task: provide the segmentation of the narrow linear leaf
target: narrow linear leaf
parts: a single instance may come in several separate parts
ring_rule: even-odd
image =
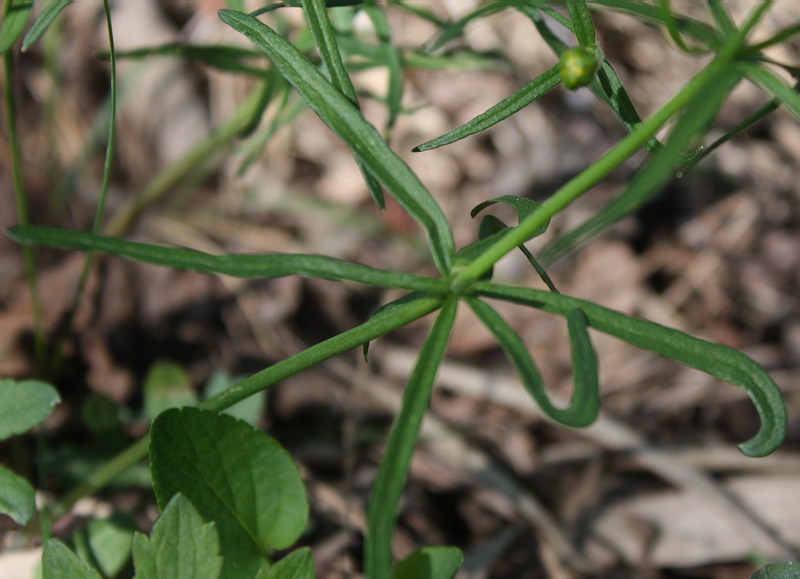
[[[677,19],[671,8],[671,0],[659,0],[660,14],[663,22],[670,36],[677,46],[679,48],[685,52],[691,54],[703,54],[708,52],[711,48],[699,47],[690,47],[684,39]]]
[[[787,84],[768,70],[761,66],[754,64],[745,62],[741,62],[739,65],[747,78],[771,96],[777,101],[785,106],[790,113],[800,122],[800,95],[795,88]]]
[[[42,575],[43,579],[103,579],[100,573],[81,559],[71,550],[61,542],[52,538],[45,543],[42,558]]]
[[[460,549],[453,547],[426,547],[416,551],[398,563],[392,570],[390,579],[452,579],[456,574],[463,561],[463,554]]]
[[[404,83],[404,63],[402,54],[392,36],[392,32],[386,12],[373,3],[364,7],[364,11],[370,19],[380,42],[380,62],[388,71],[388,84],[386,98],[388,113],[385,135],[388,142],[401,111]]]
[[[3,15],[3,20],[0,26],[0,54],[4,54],[9,51],[21,35],[29,19],[33,6],[33,0],[7,0],[3,3],[6,9]]]
[[[571,231],[561,236],[546,246],[541,253],[541,259],[546,264],[551,263],[638,209],[650,200],[676,173],[683,151],[687,150],[694,140],[705,134],[727,96],[739,82],[741,77],[728,71],[718,75],[718,81],[710,85],[707,91],[694,98],[676,124],[666,143],[659,150],[636,175],[625,190],[589,219]]]
[[[416,146],[412,150],[416,152],[431,150],[451,143],[485,130],[516,113],[553,89],[560,83],[559,68],[557,65],[548,70],[521,89],[463,125],[439,137]]]
[[[708,3],[709,9],[717,25],[726,36],[730,36],[736,33],[736,27],[730,13],[722,0],[709,0]]]
[[[306,547],[295,551],[279,561],[272,567],[266,575],[266,579],[314,579],[316,578],[313,556],[311,550]]]
[[[737,350],[697,338],[680,331],[652,322],[632,317],[589,302],[541,290],[504,286],[492,284],[476,284],[475,289],[480,296],[506,300],[565,316],[577,308],[585,315],[590,327],[611,335],[638,347],[651,351],[717,377],[722,380],[745,390],[753,401],[761,419],[760,429],[754,437],[738,446],[747,456],[764,456],[774,451],[781,443],[785,434],[787,423],[786,407],[779,388],[759,364]]]
[[[444,26],[438,35],[425,47],[427,52],[434,52],[449,42],[462,36],[465,30],[474,20],[485,17],[505,9],[509,7],[513,7],[519,4],[521,0],[495,0],[497,1],[481,3],[479,7],[455,21]],[[539,6],[544,6],[545,2],[540,2],[536,0],[526,0],[526,4],[533,4]]]
[[[52,0],[46,7],[35,21],[33,25],[23,39],[22,52],[26,51],[41,38],[63,10],[65,8],[75,0]]]
[[[596,42],[596,32],[586,0],[566,0],[567,9],[573,24],[575,34],[581,46],[590,49],[594,49]]]
[[[600,405],[598,371],[596,354],[589,338],[586,318],[578,308],[566,313],[571,343],[575,381],[572,399],[568,408],[562,409],[553,405],[546,391],[544,383],[522,339],[492,307],[477,298],[466,298],[466,302],[493,335],[513,363],[524,385],[546,416],[560,424],[568,427],[577,428],[588,426],[597,418]]]
[[[213,522],[205,522],[189,499],[179,493],[172,497],[156,522],[149,538],[141,533],[136,533],[133,542],[133,559],[136,571],[135,579],[156,579],[185,577],[195,579],[218,579],[224,562],[219,554],[219,537]]]
[[[142,262],[210,274],[223,274],[237,277],[270,278],[297,275],[339,281],[351,281],[374,286],[416,290],[439,291],[444,290],[444,283],[439,280],[403,273],[397,273],[319,255],[289,254],[213,255],[194,250],[159,246],[66,229],[35,226],[16,226],[5,230],[8,237],[21,243],[42,245],[66,249],[102,252]]]
[[[25,525],[32,519],[36,512],[35,491],[28,481],[9,470],[0,466],[0,512],[8,516],[20,525]]]
[[[223,71],[247,74],[259,77],[263,77],[266,71],[263,67],[248,66],[247,61],[253,59],[263,59],[263,52],[252,49],[227,45],[203,45],[176,43],[169,43],[156,46],[134,49],[116,51],[116,59],[139,60],[154,57],[171,57],[200,63]],[[101,52],[96,55],[100,58],[107,58],[111,55],[107,52]]]
[[[794,561],[787,562],[780,562],[770,564],[761,569],[751,576],[751,579],[796,579],[800,574],[800,562]]]
[[[44,421],[52,412],[56,404],[60,403],[60,397],[57,391],[47,383],[31,380],[16,381],[8,379],[0,379],[0,440],[23,433]]]
[[[402,408],[395,420],[388,438],[385,454],[379,468],[368,506],[368,531],[365,541],[365,575],[370,578],[389,577],[392,565],[392,538],[401,498],[410,467],[410,462],[424,416],[429,405],[436,375],[446,349],[455,319],[458,300],[452,297],[446,300],[421,350],[415,367],[409,379],[403,398]]]
[[[474,218],[483,210],[495,204],[500,203],[508,205],[514,209],[520,222],[541,208],[541,204],[533,200],[524,197],[512,195],[504,195],[483,202],[474,207],[470,212],[470,216]],[[542,234],[546,231],[550,222],[549,220],[533,233],[532,238]]]
[[[332,85],[336,88],[358,108],[360,108],[355,88],[345,66],[338,44],[335,31],[327,15],[327,6],[325,0],[302,0],[302,4],[308,25],[319,51],[322,62],[330,73]],[[356,156],[356,161],[363,175],[371,195],[380,209],[385,209],[385,201],[379,179],[364,166],[362,161]]]
[[[653,3],[643,2],[639,0],[590,0],[591,4],[632,15],[639,19],[659,26],[666,27],[667,23],[659,6]],[[681,34],[691,36],[694,40],[708,45],[712,45],[719,41],[717,32],[712,26],[693,18],[683,15],[677,15],[673,13],[672,17],[678,30]]]
[[[453,236],[448,222],[439,205],[405,162],[390,149],[373,126],[367,122],[355,106],[339,91],[291,44],[266,25],[250,15],[230,10],[223,10],[218,13],[223,21],[247,37],[266,53],[284,77],[294,86],[309,105],[332,130],[352,149],[354,153],[396,199],[409,214],[424,226],[428,234],[434,260],[440,272],[448,273],[455,250]]]

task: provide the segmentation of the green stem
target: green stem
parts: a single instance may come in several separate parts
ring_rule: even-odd
[[[116,136],[117,92],[117,74],[115,46],[109,0],[103,0],[110,54],[110,104],[108,133],[100,193],[92,228],[92,233],[97,233],[100,229],[105,212],[105,206],[112,173]],[[59,371],[64,355],[64,343],[71,330],[94,260],[95,253],[89,252],[86,256],[78,283],[74,291],[67,317],[60,329],[58,336],[54,339],[53,356],[50,365],[49,373],[52,377]]]
[[[221,411],[303,370],[384,335],[408,324],[436,310],[441,306],[442,297],[424,296],[395,308],[358,326],[311,347],[271,366],[245,379],[199,405],[203,409]],[[149,437],[148,435],[108,462],[73,489],[50,510],[54,518],[65,515],[78,500],[102,488],[126,470],[144,458],[148,453]]]
[[[741,45],[741,41],[738,37],[726,45],[717,57],[702,70],[676,95],[646,121],[588,168],[559,189],[538,209],[473,261],[451,277],[451,287],[454,292],[462,293],[466,290],[498,261],[509,252],[528,241],[549,220],[581,196],[642,148],[655,134],[662,127],[717,78],[720,73],[733,61]]]
[[[3,55],[5,83],[4,97],[10,150],[12,178],[16,210],[18,222],[22,225],[27,225],[31,224],[27,192],[25,186],[22,164],[22,152],[16,120],[17,115],[14,82],[13,50],[9,49]],[[31,298],[34,328],[34,349],[36,374],[41,375],[44,370],[45,346],[41,302],[39,295],[36,256],[34,248],[29,246],[23,246],[22,250],[23,264],[27,283]],[[12,1],[6,0],[3,11],[5,16],[9,14],[12,7]]]

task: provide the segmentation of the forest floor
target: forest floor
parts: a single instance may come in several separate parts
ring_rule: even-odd
[[[743,578],[770,559],[800,556],[800,127],[786,111],[779,110],[672,183],[647,207],[549,268],[559,291],[740,349],[764,366],[784,392],[791,417],[787,440],[778,452],[764,459],[748,459],[736,450],[758,427],[758,417],[744,391],[606,336],[593,334],[601,366],[602,416],[585,430],[568,431],[544,421],[491,336],[464,310],[459,316],[406,492],[396,544],[399,557],[424,544],[457,545],[466,553],[463,578]],[[239,141],[126,222],[139,193],[236,110],[255,81],[166,58],[120,62],[121,105],[118,149],[107,215],[118,234],[142,241],[209,251],[321,253],[377,266],[434,274],[415,225],[392,203],[383,213],[373,205],[349,151],[307,110],[277,131],[252,165],[240,175],[248,141]],[[67,344],[63,369],[55,379],[64,401],[48,427],[52,446],[94,445],[81,423],[81,407],[90,394],[104,396],[134,415],[142,405],[142,383],[153,364],[164,359],[180,364],[200,391],[216,373],[244,376],[365,320],[393,292],[298,278],[254,281],[200,275],[102,257],[97,262]],[[478,229],[468,210],[486,199],[511,193],[541,201],[622,137],[624,129],[587,91],[557,91],[483,134],[435,151],[411,154],[411,148],[476,116],[552,65],[553,58],[526,20],[507,10],[470,27],[462,43],[477,50],[504,52],[504,64],[488,70],[408,71],[402,114],[391,141],[442,204],[461,246],[474,241]],[[272,388],[260,425],[290,450],[309,485],[313,523],[303,541],[313,547],[320,578],[358,577],[365,506],[388,426],[430,319],[376,341],[366,364],[358,351],[318,366]],[[18,58],[21,132],[33,221],[79,229],[90,228],[101,176],[102,140],[109,67],[95,56],[105,43],[99,2],[75,2],[65,19],[54,77],[40,48]],[[677,51],[663,34],[628,17],[604,13],[598,16],[599,41],[643,116],[665,101],[700,65]],[[180,40],[199,43],[240,41],[216,19],[217,1],[138,0],[115,7],[118,50]],[[0,376],[31,376],[32,311],[19,246],[0,236]],[[569,340],[562,320],[537,311],[500,307],[527,343],[551,391],[568,398],[572,383]],[[80,254],[38,250],[44,321],[51,332],[63,318],[84,260]],[[619,170],[553,221],[547,233],[529,245],[533,250],[595,213],[636,171],[633,163]],[[149,493],[123,488],[105,492],[84,509],[123,505],[145,523],[154,514]],[[754,87],[742,85],[725,107],[711,135],[734,125],[766,101]],[[0,149],[0,229],[16,223],[7,148]],[[521,256],[509,256],[496,269],[497,278],[544,288]],[[431,32],[390,9],[399,43],[420,44]],[[360,91],[385,93],[386,71],[366,70],[355,76]],[[28,549],[8,522],[0,563]],[[463,12],[468,1],[430,1],[451,18]],[[800,18],[798,3],[780,3],[781,27]],[[366,98],[365,115],[380,124],[384,105]],[[798,45],[786,47],[783,60],[798,62]],[[300,10],[286,11],[288,22],[300,22]],[[51,493],[63,490],[63,481],[51,480]],[[129,434],[141,435],[142,425],[133,421]],[[64,526],[80,525],[81,513]]]

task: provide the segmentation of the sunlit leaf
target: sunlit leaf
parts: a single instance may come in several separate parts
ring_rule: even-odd
[[[227,415],[194,408],[171,409],[159,415],[152,425],[150,454],[155,494],[162,509],[177,492],[185,495],[205,519],[216,524],[220,539],[221,553],[225,560],[222,577],[243,577],[255,572],[266,563],[262,555],[270,549],[286,548],[294,543],[305,526],[308,514],[308,505],[302,480],[290,456],[275,440],[244,422]]]

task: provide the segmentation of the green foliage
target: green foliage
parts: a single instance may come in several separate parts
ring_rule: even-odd
[[[155,525],[149,538],[141,533],[136,533],[133,542],[133,558],[136,571],[135,579],[158,579],[166,577],[191,577],[197,579],[218,579],[222,568],[222,559],[219,554],[219,537],[213,522],[205,522],[189,500],[178,492],[169,501]]]
[[[431,547],[418,550],[396,564],[391,572],[391,579],[453,579],[463,561],[463,555],[460,550],[452,547]]]
[[[751,579],[795,579],[800,572],[800,562],[783,562],[779,563],[773,563],[766,566],[751,576]]]
[[[224,563],[221,577],[239,577],[250,576],[269,563],[266,554],[269,550],[289,547],[296,541],[305,526],[308,514],[308,506],[301,478],[289,455],[276,441],[244,422],[227,415],[199,409],[185,408],[165,411],[152,423],[150,457],[156,497],[162,509],[178,493],[184,495],[198,510],[204,519],[215,522]]]
[[[407,291],[406,295],[382,307],[368,321],[236,382],[222,377],[207,386],[207,398],[200,403],[183,368],[165,362],[154,363],[144,385],[144,414],[153,421],[148,444],[153,486],[162,513],[149,537],[137,532],[131,543],[137,578],[174,576],[276,579],[315,577],[311,550],[298,549],[274,564],[275,551],[293,547],[306,527],[309,509],[301,477],[289,454],[275,440],[253,427],[263,412],[264,391],[279,381],[438,311],[406,387],[401,410],[394,421],[369,504],[364,567],[369,578],[454,577],[463,558],[458,548],[424,548],[395,564],[392,539],[413,454],[460,303],[465,303],[489,330],[517,370],[524,385],[549,419],[570,429],[587,426],[598,416],[600,401],[599,363],[589,332],[594,329],[715,376],[747,391],[762,421],[758,433],[739,447],[748,456],[764,456],[782,443],[788,418],[780,391],[762,367],[739,351],[559,293],[544,267],[646,204],[676,173],[781,105],[800,120],[800,95],[776,73],[764,50],[797,37],[800,27],[794,25],[752,45],[750,33],[771,7],[761,0],[744,22],[736,24],[722,0],[708,1],[709,23],[676,13],[669,0],[647,3],[636,0],[497,0],[482,3],[458,20],[449,23],[419,4],[395,1],[388,4],[438,28],[432,42],[415,50],[396,45],[383,3],[352,0],[286,0],[246,14],[240,0],[229,0],[219,19],[252,42],[254,48],[173,44],[115,53],[107,1],[111,70],[111,118],[102,193],[91,233],[30,225],[21,209],[20,225],[8,229],[7,236],[23,244],[102,253],[167,267],[250,278],[271,278],[296,275]],[[448,47],[470,24],[506,8],[527,19],[554,53],[535,79],[467,123],[414,148],[419,153],[486,131],[562,85],[568,91],[584,86],[617,117],[629,135],[540,204],[522,197],[505,196],[485,201],[472,210],[473,218],[498,202],[512,206],[520,219],[512,227],[484,213],[475,242],[457,250],[450,223],[434,196],[390,145],[391,131],[402,112],[403,77],[407,67],[475,66],[492,60],[490,56]],[[315,254],[216,255],[125,240],[118,235],[146,206],[189,178],[195,165],[207,163],[235,138],[252,136],[243,168],[259,154],[278,126],[295,118],[301,99],[348,146],[377,205],[384,207],[384,189],[425,231],[438,278],[369,266]],[[100,230],[113,153],[115,130],[115,58],[144,59],[167,56],[202,63],[228,72],[260,77],[263,84],[228,123],[157,179],[102,235]],[[683,88],[646,120],[641,119],[618,75],[599,47],[591,12],[602,9],[622,12],[665,30],[679,51],[711,57]],[[489,301],[499,300],[565,317],[571,343],[575,390],[565,409],[552,403],[527,345]],[[555,239],[537,258],[524,244],[545,231],[551,219],[644,149],[650,153],[628,185],[590,219]],[[47,384],[0,380],[0,438],[20,434],[43,421],[59,398]],[[74,536],[76,551],[108,576],[119,574],[128,563],[132,529],[111,519],[92,522]],[[731,93],[745,79],[760,88],[772,101],[700,154],[701,144]],[[351,72],[356,68],[381,67],[387,70],[386,125],[380,131],[364,118]],[[105,465],[52,509],[60,514],[81,497],[99,489],[144,457],[148,443],[142,440]],[[12,472],[0,469],[0,507],[21,525],[34,517],[33,487]],[[546,291],[491,282],[496,262],[518,247],[548,287]],[[45,542],[42,576],[92,578],[101,575],[61,542]],[[0,36],[0,52],[5,53],[7,79],[13,79],[9,54],[28,23],[32,2],[7,0]],[[281,8],[302,9],[309,32],[291,43],[280,30],[257,17]],[[23,41],[23,49],[31,48],[71,1],[52,0],[37,18]],[[86,426],[95,434],[112,433],[116,442],[125,436],[118,414],[103,420],[86,418]],[[352,19],[362,11],[373,27],[374,39],[355,34]],[[17,143],[12,91],[5,87],[11,144]],[[753,577],[787,577],[785,568],[769,566]],[[264,130],[257,127],[271,103],[280,111]],[[86,401],[86,417],[108,408],[98,399]],[[18,206],[25,204],[22,186],[16,182]],[[76,301],[92,263],[88,257]],[[14,167],[21,163],[21,153],[12,146]],[[235,406],[236,417],[220,413]],[[797,67],[782,67],[797,78]],[[661,142],[655,135],[669,125]]]
[[[17,381],[2,378],[0,382],[0,441],[21,434],[42,423],[52,412],[55,406],[60,400],[58,393],[52,386],[43,382],[31,380]],[[35,490],[27,480],[4,467],[0,467],[0,513],[7,515],[18,524],[23,525],[29,522],[36,513]]]
[[[102,579],[102,575],[95,569],[80,558],[65,545],[61,542],[57,540],[51,539],[45,543],[42,560],[42,575],[43,579]]]

